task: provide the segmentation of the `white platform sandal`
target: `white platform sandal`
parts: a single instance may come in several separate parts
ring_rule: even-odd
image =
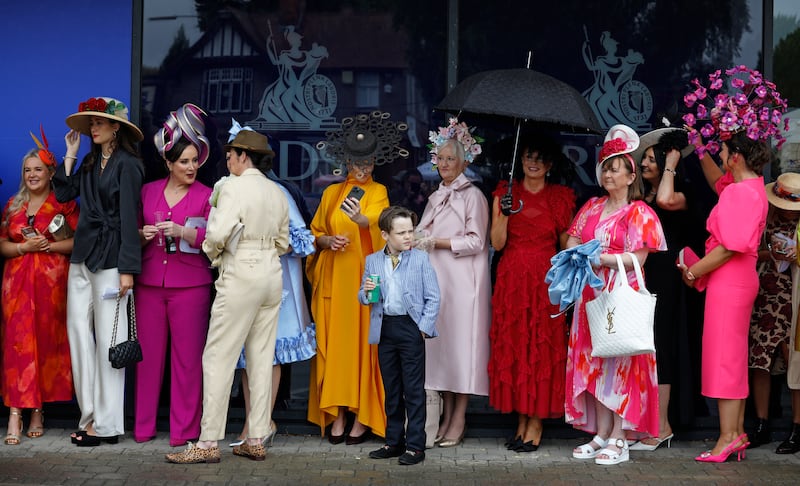
[[[597,456],[605,454],[606,458],[595,457],[595,463],[599,465],[615,465],[629,460],[629,446],[625,440],[617,438],[613,438],[608,441],[605,448],[597,452]],[[613,446],[619,448],[620,452],[608,448],[608,446]]]
[[[596,434],[590,442],[583,444],[578,447],[578,451],[573,450],[573,457],[577,459],[590,459],[594,458],[607,446],[608,440],[597,435]],[[592,445],[593,443],[599,446],[595,449]]]

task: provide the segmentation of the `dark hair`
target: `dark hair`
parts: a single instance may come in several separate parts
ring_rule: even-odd
[[[103,117],[111,124],[116,123],[119,125],[119,129],[115,131],[115,135],[110,144],[112,153],[119,148],[129,153],[135,157],[140,158],[137,144],[134,140],[130,128],[126,127],[123,123]],[[85,171],[91,171],[93,166],[99,158],[102,150],[102,146],[92,142],[91,149],[80,166]]]
[[[573,170],[572,165],[566,155],[563,153],[562,148],[556,141],[549,137],[538,134],[527,134],[520,137],[519,148],[520,148],[515,166],[513,177],[515,180],[520,181],[524,179],[524,173],[522,161],[522,157],[528,153],[538,153],[545,163],[550,165],[546,178],[547,182],[555,182],[568,183],[572,181],[573,177]]]
[[[741,131],[732,135],[730,139],[722,142],[727,146],[731,154],[738,153],[742,155],[748,168],[756,173],[760,173],[763,167],[772,160],[772,152],[765,142],[753,140],[746,135],[746,132]]]
[[[412,220],[412,225],[416,226],[417,222],[417,215],[412,211],[404,207],[394,205],[396,206],[390,206],[384,209],[381,213],[378,220],[378,226],[380,230],[389,233],[391,232],[395,218],[408,218]]]
[[[179,160],[184,150],[188,147],[193,145],[189,140],[182,136],[173,146],[173,147],[164,153],[164,158],[169,162],[175,162]]]
[[[658,168],[660,176],[658,177],[663,177],[665,167],[666,167],[666,154],[673,149],[680,150],[672,146],[663,145],[660,141],[659,143],[649,148],[652,148],[656,165]],[[677,192],[683,192],[683,185],[684,179],[680,172],[673,175],[674,183],[674,190]],[[643,194],[647,194],[653,188],[651,183],[643,178],[641,178],[643,186]],[[642,153],[642,161],[646,157],[647,149]],[[639,161],[639,166],[641,169],[641,161]]]
[[[273,156],[269,154],[263,154],[237,147],[230,147],[240,156],[245,152],[250,158],[254,167],[266,175],[272,168],[272,164]]]
[[[620,166],[626,169],[629,174],[634,174],[635,178],[632,184],[628,185],[627,201],[642,200],[643,198],[643,186],[642,179],[639,174],[640,171],[635,171],[633,166],[632,157],[622,155],[618,155],[609,158],[601,164],[601,168],[613,168],[614,161],[618,160],[622,163]]]

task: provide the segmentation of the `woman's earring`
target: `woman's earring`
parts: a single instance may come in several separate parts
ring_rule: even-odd
[[[116,140],[117,136],[117,131],[114,131],[113,134],[113,136]]]
[[[546,173],[546,177],[549,177],[550,176],[550,172],[549,169]]]

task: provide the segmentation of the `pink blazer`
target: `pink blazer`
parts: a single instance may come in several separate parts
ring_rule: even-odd
[[[155,238],[142,247],[142,272],[137,277],[137,283],[154,287],[177,288],[191,287],[210,284],[213,279],[209,261],[202,250],[198,253],[185,253],[180,250],[173,254],[166,254],[164,246],[158,247]],[[174,207],[169,207],[164,197],[164,191],[168,179],[162,179],[144,185],[141,194],[140,226],[154,224],[156,211],[161,211],[169,219],[183,225],[188,217],[202,216],[207,220],[211,207],[209,203],[211,189],[199,182],[194,182],[185,196]],[[205,238],[205,229],[199,229],[194,248],[200,249]],[[175,242],[180,243],[179,237]]]

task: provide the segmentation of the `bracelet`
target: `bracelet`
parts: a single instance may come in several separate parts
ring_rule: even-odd
[[[696,276],[690,271],[687,268],[686,274],[687,280],[692,281],[696,280]]]
[[[676,170],[668,168],[664,168],[664,172],[666,173],[670,173],[674,176],[678,175],[677,174]]]
[[[184,228],[186,227],[182,226],[180,232],[180,239],[184,239]]]
[[[18,254],[23,257],[24,253],[21,248],[21,244],[18,243],[16,246]]]
[[[63,159],[63,161],[65,161],[69,159],[76,160],[77,160],[77,157],[73,156],[64,156]]]

